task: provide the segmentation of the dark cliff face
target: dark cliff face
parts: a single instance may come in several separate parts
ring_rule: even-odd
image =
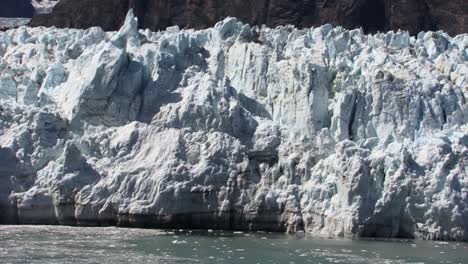
[[[31,3],[31,0],[0,0],[0,17],[32,17],[34,13],[34,9]]]
[[[420,31],[435,30],[443,30],[451,34],[463,33],[468,31],[468,6],[464,0],[230,0],[121,0],[62,0],[55,8],[52,14],[34,16],[31,26],[53,26],[62,27],[85,28],[92,26],[100,26],[106,30],[117,30],[123,22],[126,13],[129,8],[133,8],[139,19],[140,28],[148,28],[152,30],[162,30],[169,26],[176,25],[185,28],[205,28],[213,25],[228,16],[233,16],[251,24],[274,26],[288,24],[293,24],[299,27],[307,27],[329,23],[335,25],[341,25],[347,28],[363,27],[366,32],[371,32],[404,29],[414,34]]]

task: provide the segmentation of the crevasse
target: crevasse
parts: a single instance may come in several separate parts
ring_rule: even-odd
[[[452,38],[442,32],[423,32],[413,38],[403,31],[366,35],[359,29],[350,31],[325,25],[321,27],[299,30],[289,26],[274,28],[252,27],[229,17],[206,31],[182,30],[174,26],[162,32],[138,31],[136,20],[130,11],[120,32],[104,32],[99,27],[85,30],[23,27],[0,33],[0,223],[17,224],[112,225],[163,228],[207,228],[243,230],[304,231],[317,235],[338,236],[405,237],[423,239],[468,240],[468,34]]]

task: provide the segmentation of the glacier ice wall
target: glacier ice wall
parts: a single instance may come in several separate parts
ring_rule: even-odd
[[[452,38],[442,32],[427,32],[411,38],[405,31],[366,35],[360,30],[346,30],[329,26],[300,30],[287,26],[274,29],[253,27],[229,18],[206,30],[182,30],[172,27],[163,32],[137,31],[135,20],[130,12],[120,32],[104,32],[99,27],[85,30],[23,27],[0,33],[0,222],[26,224],[109,225],[148,227],[240,229],[244,230],[301,231],[327,236],[412,237],[420,239],[468,240],[468,34]]]

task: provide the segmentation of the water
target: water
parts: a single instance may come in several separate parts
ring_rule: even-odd
[[[462,243],[396,240],[377,241],[370,240],[321,239],[303,235],[293,235],[258,233],[209,232],[195,231],[170,231],[135,229],[66,227],[60,226],[0,226],[0,263],[171,263],[282,263],[370,263],[374,264],[387,263],[468,263],[468,243]]]

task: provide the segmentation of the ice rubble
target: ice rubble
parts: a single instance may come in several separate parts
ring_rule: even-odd
[[[131,12],[120,32],[103,32],[99,27],[85,30],[23,27],[0,34],[0,221],[4,223],[38,224],[105,225],[287,231],[305,230],[316,235],[335,236],[413,237],[421,239],[443,239],[468,240],[468,34],[452,38],[442,32],[426,32],[412,38],[405,32],[366,35],[359,29],[350,31],[325,25],[321,27],[301,30],[286,26],[274,29],[251,27],[229,17],[208,30],[196,31],[172,27],[163,32],[138,31],[136,21]]]

